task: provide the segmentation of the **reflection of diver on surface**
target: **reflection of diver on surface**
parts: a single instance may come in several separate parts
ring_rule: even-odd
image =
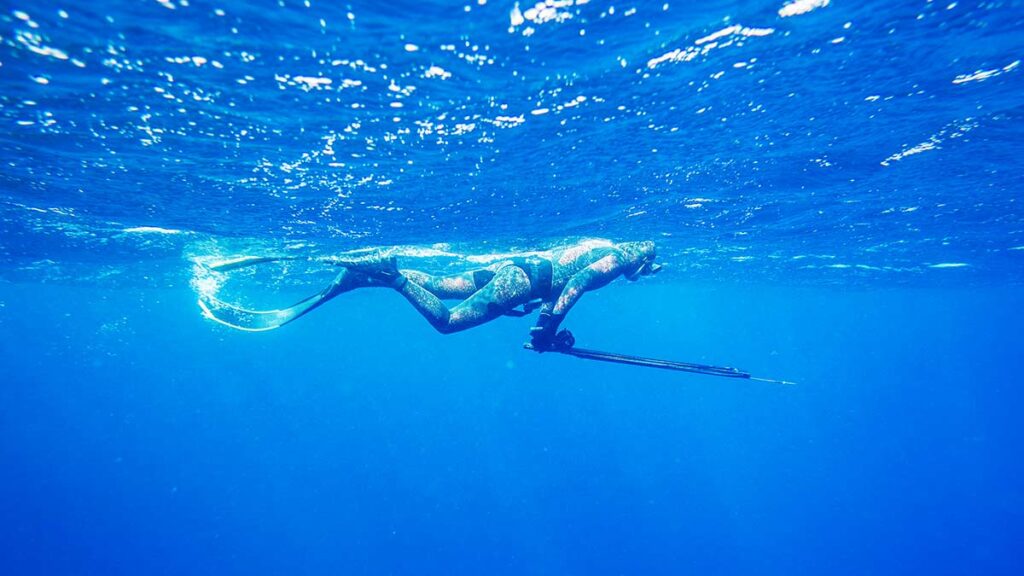
[[[590,241],[542,252],[508,258],[483,268],[445,276],[434,276],[418,270],[398,269],[395,256],[382,252],[360,258],[327,258],[322,260],[343,267],[332,283],[319,293],[283,310],[263,311],[245,310],[220,301],[210,296],[201,296],[199,303],[207,317],[232,327],[244,330],[269,330],[294,320],[340,294],[358,288],[378,286],[396,289],[441,333],[447,334],[474,327],[504,315],[523,316],[540,307],[540,316],[531,332],[531,348],[539,352],[572,346],[570,333],[558,329],[565,316],[585,292],[602,287],[621,275],[633,280],[657,272],[661,267],[653,262],[656,256],[654,242],[631,242],[614,244]],[[248,258],[211,267],[221,271],[276,260],[272,258]],[[447,308],[444,299],[462,299],[453,308]]]

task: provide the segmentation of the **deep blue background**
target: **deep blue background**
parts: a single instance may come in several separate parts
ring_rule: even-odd
[[[6,574],[528,573],[537,574],[819,573],[842,574],[1013,574],[1021,571],[1024,511],[1020,447],[1022,297],[1019,290],[838,289],[640,283],[615,285],[588,297],[569,321],[584,345],[725,364],[800,382],[790,387],[597,364],[518,350],[528,323],[510,319],[451,337],[438,336],[391,292],[352,293],[289,328],[253,336],[210,325],[194,313],[192,297],[184,290],[117,290],[6,285],[0,287],[0,361],[7,374],[0,396],[1,563]]]
[[[267,574],[1024,574],[1024,481],[1021,472],[1024,286],[1024,5],[1019,1],[835,0],[799,15],[783,17],[784,0],[591,2],[559,8],[553,21],[516,23],[515,0],[309,0],[0,0],[0,575]],[[216,277],[195,272],[194,263],[241,255],[317,255],[370,246],[401,245],[402,265],[454,270],[476,265],[466,257],[553,246],[582,237],[657,241],[666,271],[636,284],[617,282],[586,298],[566,322],[586,347],[742,368],[800,383],[790,387],[613,366],[523,352],[529,321],[505,319],[464,334],[439,337],[396,294],[353,292],[280,331],[244,335],[201,318],[195,291],[258,307],[285,305],[321,287],[328,273],[297,263]]]

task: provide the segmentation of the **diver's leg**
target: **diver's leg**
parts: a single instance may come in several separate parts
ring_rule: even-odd
[[[410,281],[422,287],[435,296],[441,299],[463,299],[470,296],[483,286],[476,284],[481,271],[470,271],[452,275],[436,276],[418,270],[404,269],[399,272]]]
[[[435,296],[444,299],[462,299],[471,295],[494,276],[493,267],[475,270],[453,275],[436,276],[414,269],[398,269],[396,255],[382,252],[356,258],[337,258],[330,260],[333,264],[344,267],[349,270],[366,276],[371,279],[370,286],[382,286],[399,287],[410,281],[419,285]]]
[[[422,286],[410,280],[398,290],[428,322],[439,331],[444,332],[443,328],[447,325],[450,314],[448,308],[441,299]]]
[[[389,286],[398,288],[407,282],[412,282],[422,287],[435,296],[442,299],[467,298],[493,278],[495,272],[502,264],[496,264],[483,268],[452,275],[436,276],[414,269],[397,269],[397,256],[386,251],[380,251],[366,256],[330,259],[331,263],[365,275],[372,279],[371,286]]]
[[[531,290],[529,276],[518,266],[507,265],[499,269],[488,283],[465,300],[449,310],[439,298],[424,287],[412,281],[407,282],[397,290],[440,332],[446,334],[459,331],[482,324],[504,314],[508,310],[527,301]]]

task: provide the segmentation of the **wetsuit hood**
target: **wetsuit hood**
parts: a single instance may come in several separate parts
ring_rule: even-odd
[[[633,281],[642,276],[651,275],[659,272],[662,268],[661,264],[655,264],[656,254],[656,249],[654,243],[650,241],[645,241],[641,242],[629,242],[620,244],[618,248],[627,255],[630,260],[636,262],[629,271],[623,273],[627,279]]]

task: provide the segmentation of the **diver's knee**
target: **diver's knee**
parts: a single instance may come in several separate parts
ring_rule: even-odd
[[[431,276],[418,270],[408,269],[400,269],[399,274],[405,277],[411,282],[421,286],[427,286],[430,282]]]
[[[431,325],[441,334],[451,334],[457,330],[451,321],[451,317],[450,313],[443,316],[443,317],[431,319]]]

